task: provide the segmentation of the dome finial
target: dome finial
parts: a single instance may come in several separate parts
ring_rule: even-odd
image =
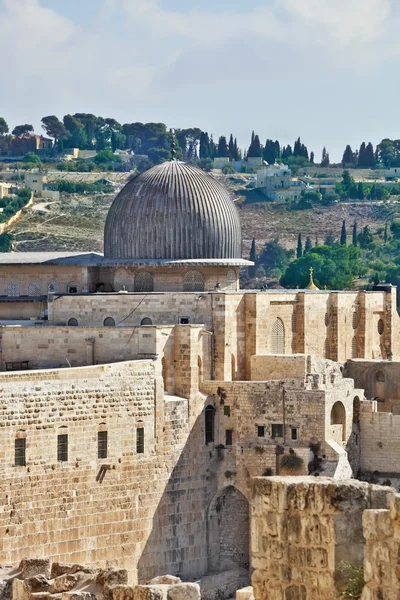
[[[306,289],[316,290],[320,290],[319,289],[315,284],[313,280],[313,267],[311,266],[309,270],[310,274],[310,280],[308,286],[307,285]]]
[[[175,129],[171,129],[171,136],[170,159],[172,161],[176,160],[176,150],[177,142],[175,133]]]

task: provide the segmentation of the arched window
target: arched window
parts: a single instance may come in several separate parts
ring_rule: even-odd
[[[233,269],[229,269],[227,273],[227,289],[236,290],[237,285],[236,274],[234,270]]]
[[[148,318],[150,317],[146,317],[141,320],[141,326],[147,326],[152,325],[152,319]]]
[[[20,295],[20,287],[18,283],[16,282],[11,282],[8,284],[7,291],[7,295],[11,297],[16,297]]]
[[[214,406],[208,405],[205,410],[205,444],[214,443],[214,427],[215,415],[215,411]]]
[[[377,326],[379,335],[382,335],[384,331],[384,321],[381,319],[379,319],[378,324]]]
[[[41,287],[39,282],[31,282],[28,287],[28,295],[31,296],[40,296],[41,292]]]
[[[338,401],[333,405],[331,412],[331,425],[342,425],[341,437],[342,441],[346,441],[346,413],[345,408],[342,402]]]
[[[191,292],[204,291],[204,279],[202,273],[196,270],[190,270],[185,273],[183,279],[183,292]]]
[[[108,327],[114,327],[115,325],[115,320],[111,317],[106,317],[103,322],[103,326]]]
[[[75,318],[70,318],[68,321],[68,326],[72,327],[77,326],[78,326],[78,320]]]
[[[352,338],[351,349],[351,357],[353,358],[357,358],[358,356],[358,352],[357,341],[356,337],[354,337]]]
[[[353,329],[357,329],[358,325],[358,317],[357,312],[353,312],[352,319],[352,325]]]
[[[48,294],[55,294],[59,293],[60,289],[59,284],[55,281],[51,281],[53,282],[49,282],[47,288]]]
[[[271,354],[285,354],[285,339],[284,326],[282,321],[279,317],[274,322],[272,326],[271,333]]]
[[[385,376],[383,372],[382,371],[378,371],[375,375],[375,396],[378,400],[383,401],[385,400]]]
[[[145,271],[141,271],[135,274],[134,281],[134,291],[139,292],[146,293],[154,291],[154,284],[153,275],[150,273]]]

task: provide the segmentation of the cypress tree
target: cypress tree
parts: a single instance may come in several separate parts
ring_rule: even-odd
[[[375,155],[372,143],[370,142],[369,142],[365,149],[364,166],[371,168],[375,166],[376,158],[375,160]]]
[[[343,245],[347,246],[347,239],[346,224],[345,220],[343,220],[340,239],[340,244]]]
[[[303,254],[302,239],[302,234],[300,233],[299,232],[298,237],[297,245],[296,256],[297,258],[301,258]]]
[[[219,139],[217,151],[217,157],[227,157],[229,156],[229,152],[227,144],[226,137],[222,136]]]
[[[361,181],[358,183],[357,192],[357,198],[361,200],[363,200],[365,197],[364,191],[364,187]]]
[[[310,156],[310,163],[314,164],[314,162],[315,156],[313,151],[311,151]]]
[[[255,239],[253,238],[250,251],[249,260],[255,263],[254,266],[250,266],[248,270],[248,273],[251,278],[255,276],[256,270],[256,250]]]
[[[347,145],[343,155],[342,162],[342,166],[344,167],[349,166],[353,166],[355,161],[354,160],[354,154],[352,150],[350,145]]]
[[[235,159],[234,153],[235,155],[234,144],[233,136],[231,133],[228,145],[229,153],[231,159]]]
[[[357,246],[357,222],[355,221],[353,225],[352,234],[352,244],[355,246]]]
[[[322,152],[321,167],[325,167],[329,166],[330,163],[330,159],[329,154],[326,149],[326,147],[324,147]]]
[[[358,159],[358,166],[361,167],[365,167],[366,165],[365,161],[366,157],[365,152],[366,154],[366,145],[363,141],[360,147]]]
[[[385,225],[384,234],[384,242],[386,243],[388,240],[388,225],[386,221]]]
[[[309,236],[308,238],[307,236],[304,248],[304,254],[305,254],[311,251],[312,247],[312,242]]]
[[[258,135],[255,135],[249,147],[247,154],[248,157],[261,157],[262,155],[262,151],[260,142],[259,137]]]
[[[293,156],[302,156],[302,146],[300,137],[294,142]]]

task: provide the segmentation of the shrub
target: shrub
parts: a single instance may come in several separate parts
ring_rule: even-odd
[[[342,563],[340,568],[341,576],[346,580],[345,586],[341,594],[342,598],[348,599],[360,599],[364,585],[364,573],[362,567],[356,567],[350,564],[346,563]]]
[[[284,471],[288,474],[296,474],[302,470],[304,464],[304,460],[293,451],[293,449],[289,449],[289,454],[285,455],[281,458],[280,465],[280,472]]]

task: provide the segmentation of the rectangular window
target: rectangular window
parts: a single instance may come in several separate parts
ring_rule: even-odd
[[[272,424],[272,428],[271,435],[272,438],[283,438],[284,436],[283,428],[283,424]]]
[[[137,428],[136,431],[136,452],[139,453],[144,453],[144,428]]]
[[[225,445],[228,446],[232,446],[232,437],[233,431],[231,430],[226,430],[225,433]]]
[[[257,426],[257,436],[260,437],[265,437],[265,426]]]
[[[190,318],[188,317],[180,317],[180,324],[189,324],[190,322]]]
[[[296,428],[291,428],[291,440],[296,441],[298,440],[298,429]]]
[[[230,406],[228,406],[224,405],[224,415],[230,417]]]
[[[107,450],[108,436],[108,432],[106,431],[99,431],[98,434],[98,457],[99,459],[103,459],[107,458]]]
[[[19,439],[15,439],[15,466],[26,466],[26,438],[21,438]]]
[[[62,462],[68,461],[68,435],[66,434],[60,434],[62,435],[58,435],[57,446],[57,460],[60,461],[64,461]]]

